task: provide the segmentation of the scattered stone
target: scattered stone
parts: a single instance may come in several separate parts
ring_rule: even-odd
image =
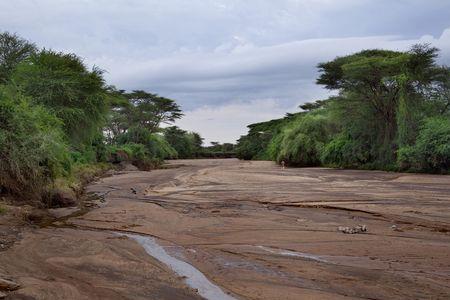
[[[135,188],[130,188],[130,189],[133,194],[137,194],[137,190],[133,189]]]
[[[52,219],[48,211],[41,209],[31,209],[33,210],[26,212],[28,213],[24,215],[24,219],[27,223],[34,224],[42,224],[48,222]]]
[[[58,207],[67,207],[76,206],[78,201],[75,193],[72,189],[68,188],[56,188],[51,198],[51,207],[57,208]]]
[[[5,293],[1,292],[0,293],[0,299],[2,299],[6,298],[7,295]]]
[[[121,171],[126,171],[124,172],[133,171],[139,171],[138,167],[137,167],[134,165],[128,162],[122,162],[121,161],[120,166]]]
[[[402,230],[398,228],[398,226],[394,224],[394,225],[391,226],[391,229],[394,231],[402,232]]]
[[[7,280],[7,279],[0,278],[0,290],[4,291],[5,290],[10,291],[17,290],[20,286],[19,284],[11,280]]]
[[[367,226],[365,225],[358,225],[355,227],[348,227],[340,226],[338,227],[338,231],[340,231],[346,234],[356,234],[360,233],[367,232]]]

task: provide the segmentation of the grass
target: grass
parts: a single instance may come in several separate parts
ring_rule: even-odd
[[[6,212],[6,208],[1,205],[0,206],[0,215]]]

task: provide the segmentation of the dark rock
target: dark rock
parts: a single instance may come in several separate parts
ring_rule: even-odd
[[[51,201],[51,207],[67,207],[76,206],[77,204],[77,198],[75,194],[76,193],[69,189],[61,190],[63,189],[59,190],[56,190],[53,195]]]
[[[5,291],[10,291],[17,290],[20,286],[21,285],[11,280],[0,278],[0,290]]]

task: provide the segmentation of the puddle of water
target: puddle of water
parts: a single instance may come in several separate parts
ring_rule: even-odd
[[[256,246],[259,248],[267,252],[284,256],[288,256],[304,258],[306,259],[324,263],[328,263],[330,262],[318,256],[306,253],[298,252],[287,250],[263,246]]]
[[[146,252],[169,267],[180,276],[186,277],[186,283],[191,287],[197,290],[201,296],[209,300],[235,300],[237,299],[227,294],[216,285],[211,282],[197,269],[191,265],[179,259],[168,254],[163,247],[158,244],[154,238],[150,237],[131,234],[125,234],[119,233],[119,235],[127,236],[142,245]]]

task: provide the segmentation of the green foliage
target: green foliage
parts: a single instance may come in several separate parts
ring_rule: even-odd
[[[111,148],[111,153],[116,154],[121,152],[126,154],[126,156],[119,157],[119,161],[120,159],[127,160],[144,160],[149,158],[150,156],[148,149],[142,144],[130,143],[126,143],[128,144],[123,144],[119,146]]]
[[[261,160],[268,159],[268,155],[266,153],[266,148],[271,138],[271,134],[267,132],[264,136],[261,132],[260,136],[255,134],[243,136],[238,140],[238,144],[236,152],[238,158],[246,160]]]
[[[416,45],[408,52],[400,52],[381,50],[367,50],[348,56],[337,58],[330,62],[319,64],[321,74],[316,82],[330,89],[339,89],[341,101],[348,103],[335,108],[341,109],[343,128],[352,137],[356,136],[361,140],[358,144],[370,144],[371,150],[372,163],[383,165],[388,165],[395,162],[395,155],[398,145],[403,146],[413,143],[416,137],[420,120],[425,117],[426,107],[432,99],[427,96],[438,86],[443,87],[447,71],[436,65],[435,60],[438,50],[425,45]],[[357,111],[366,117],[353,119],[352,111]],[[354,133],[355,129],[370,130],[370,134]],[[351,120],[350,125],[345,119]]]
[[[116,140],[119,145],[130,144],[141,144],[146,148],[147,154],[150,158],[162,160],[166,159],[175,158],[178,156],[177,152],[164,138],[164,137],[158,134],[152,133],[146,128],[132,127],[122,134],[117,136]]]
[[[337,136],[324,147],[321,154],[321,159],[322,163],[326,166],[334,167],[351,168],[357,168],[365,165],[371,161],[370,148],[367,144],[361,143],[360,140],[353,138],[345,134],[341,134]]]
[[[142,144],[130,143],[114,146],[108,146],[109,154],[109,161],[113,163],[129,162],[136,166],[141,170],[149,170],[161,164],[161,159],[152,156],[146,146]]]
[[[285,161],[288,165],[303,166],[316,166],[320,164],[320,154],[329,137],[330,125],[326,115],[320,114],[309,114],[307,115],[298,117],[296,121],[290,123],[285,127],[278,137],[273,139],[271,145],[269,148],[271,153],[277,162]],[[275,143],[279,143],[279,145],[274,145]]]
[[[18,65],[13,77],[14,82],[20,87],[25,94],[31,97],[33,102],[44,106],[62,120],[64,130],[73,145],[77,146],[91,142],[93,138],[101,129],[104,123],[108,107],[107,95],[101,70],[95,68],[91,71],[87,70],[81,58],[73,54],[59,53],[47,50],[43,50],[35,54],[32,54],[28,59]]]
[[[182,116],[180,108],[173,100],[143,91],[134,91],[130,93],[105,85],[102,71],[95,67],[89,71],[79,56],[48,50],[37,50],[35,45],[15,35],[6,32],[0,34],[0,193],[10,193],[20,198],[37,200],[40,204],[51,205],[60,192],[79,193],[82,185],[104,170],[107,162],[130,161],[142,169],[148,169],[158,164],[164,159],[177,157],[177,153],[162,135],[156,134],[161,124],[171,123]],[[190,151],[194,153],[201,152],[202,139],[198,134],[188,133],[182,139],[189,142]]]
[[[398,152],[398,163],[401,169],[415,171],[427,172],[448,173],[450,166],[450,118],[436,117],[427,119],[420,130],[416,141],[414,145],[400,148]]]
[[[272,138],[278,134],[283,126],[302,113],[298,114],[288,114],[285,118],[281,119],[270,120],[270,121],[252,124],[248,126],[249,132],[246,136],[242,136],[238,141],[236,148],[236,153],[238,158],[248,160],[254,159],[257,160],[263,160],[272,159],[274,156],[269,153],[267,148],[268,148],[271,142]]]
[[[131,104],[126,112],[129,118],[129,122],[135,126],[141,126],[148,129],[149,131],[154,132],[158,131],[159,127],[162,123],[167,124],[173,123],[177,119],[179,119],[183,115],[179,106],[173,100],[166,98],[140,90],[136,90],[131,93],[123,95],[128,98]]]
[[[447,125],[450,118],[450,69],[436,64],[437,49],[424,45],[416,45],[406,52],[400,52],[384,50],[367,50],[319,64],[320,75],[316,82],[329,89],[338,91],[338,95],[325,100],[302,104],[300,108],[304,111],[289,120],[285,118],[251,125],[248,135],[241,137],[238,144],[238,154],[240,158],[254,159],[263,154],[276,161],[283,161],[297,166],[323,165],[336,167],[396,170],[400,169],[433,172],[448,172],[449,148]],[[257,132],[270,132],[270,142],[265,141]],[[426,121],[431,117],[433,121]]]
[[[171,146],[178,154],[178,158],[190,158],[194,157],[195,151],[196,151],[193,137],[189,133],[175,126],[171,126],[164,129],[164,136],[167,141]]]
[[[218,142],[211,142],[211,145],[209,146],[202,147],[198,153],[197,152],[196,157],[211,158],[232,158],[236,157],[236,145],[231,143],[224,143],[222,144]]]
[[[109,115],[109,120],[107,128],[113,137],[126,131],[132,127],[142,127],[153,133],[159,131],[161,124],[170,124],[183,116],[180,107],[174,100],[166,98],[140,90],[136,90],[131,93],[126,93],[123,91],[112,90],[110,94],[113,98],[113,108]]]
[[[67,175],[70,171],[71,163],[63,134],[60,128],[61,122],[41,106],[30,104],[28,100],[12,87],[0,86],[0,189],[16,195],[25,195],[33,199],[39,199],[45,195],[48,187],[55,178]]]
[[[193,153],[192,154],[193,157],[198,157],[202,155],[203,149],[202,145],[203,143],[203,138],[198,133],[194,132],[186,133],[189,140],[189,142],[192,146]]]
[[[0,84],[5,83],[10,79],[11,75],[15,69],[18,64],[27,58],[36,51],[36,47],[34,44],[27,41],[14,34],[4,32],[0,34]]]

